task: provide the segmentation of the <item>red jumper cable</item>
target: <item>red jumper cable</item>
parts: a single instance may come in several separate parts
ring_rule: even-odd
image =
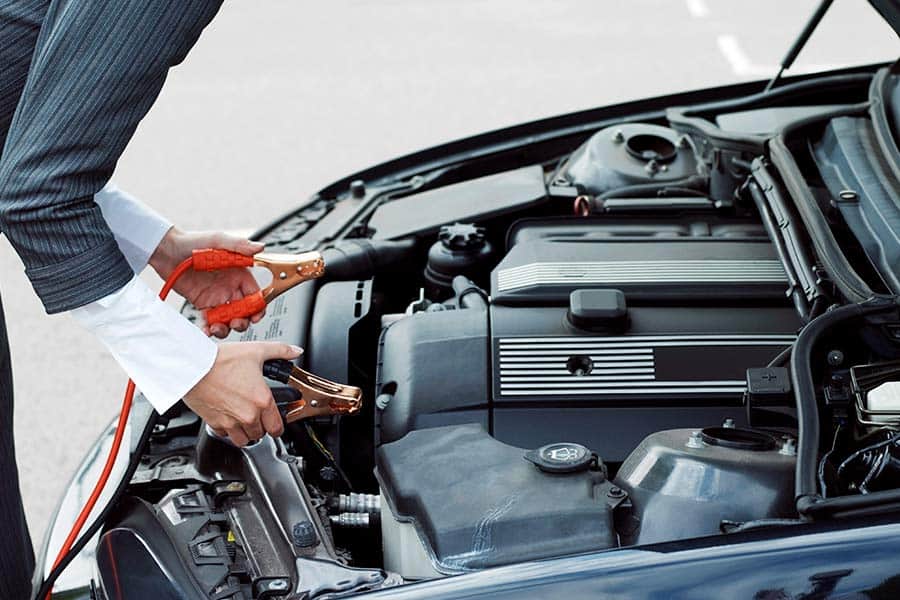
[[[189,270],[208,271],[259,266],[267,268],[272,274],[272,282],[264,288],[239,300],[208,309],[205,313],[206,323],[227,323],[236,318],[247,318],[262,311],[274,298],[300,283],[323,275],[325,264],[320,252],[309,252],[296,255],[264,253],[250,256],[219,249],[195,249],[191,257],[181,262],[167,279],[159,294],[164,301],[179,278]],[[265,374],[286,383],[298,392],[297,397],[278,408],[287,422],[324,414],[353,414],[361,407],[361,389],[332,382],[295,367],[287,361],[269,361],[264,370]],[[56,568],[69,552],[96,504],[108,481],[120,449],[134,397],[135,383],[129,379],[126,389],[111,448],[99,478],[58,553],[51,569]],[[51,600],[51,592],[47,591],[45,600]]]

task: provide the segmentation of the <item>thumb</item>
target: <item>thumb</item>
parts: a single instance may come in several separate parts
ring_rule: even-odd
[[[232,247],[228,249],[246,256],[252,256],[261,251],[267,246],[261,242],[255,242],[246,238],[242,238],[234,237],[231,242]]]
[[[253,255],[263,250],[265,246],[263,243],[250,240],[246,238],[235,236],[220,232],[213,235],[211,240],[213,247],[230,251],[249,256]]]
[[[297,358],[303,354],[303,349],[297,346],[275,342],[257,342],[260,347],[261,357],[262,361],[273,359],[279,359],[292,360]]]
[[[247,256],[255,255],[263,250],[265,246],[263,242],[253,241],[245,238],[241,238],[236,241],[234,251]]]

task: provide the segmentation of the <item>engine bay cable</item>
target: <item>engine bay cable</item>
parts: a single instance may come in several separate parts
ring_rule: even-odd
[[[110,500],[81,538],[78,537],[87,520],[97,503],[108,482],[120,450],[126,429],[133,402],[136,387],[133,381],[129,378],[126,388],[111,447],[102,471],[91,493],[73,524],[54,561],[51,571],[45,579],[34,598],[50,600],[53,584],[65,568],[97,531],[129,482],[139,462],[142,451],[148,440],[153,427],[158,418],[158,414],[154,410],[137,446],[132,454],[125,472]],[[181,262],[166,280],[159,294],[160,300],[165,300],[179,278],[193,267],[194,260],[193,256]]]
[[[791,379],[795,394],[799,435],[795,480],[795,495],[798,512],[809,517],[812,507],[823,500],[818,493],[818,450],[820,431],[816,387],[811,369],[813,348],[818,340],[827,332],[837,325],[856,318],[896,309],[898,303],[894,298],[874,297],[864,303],[846,305],[827,312],[811,321],[800,333],[794,345],[790,360]]]
[[[147,421],[124,473],[110,497],[109,501],[96,518],[66,553],[48,573],[34,598],[50,598],[51,588],[62,573],[84,548],[105,523],[107,519],[122,498],[130,482],[140,463],[140,458],[159,419],[158,413],[152,411]]]

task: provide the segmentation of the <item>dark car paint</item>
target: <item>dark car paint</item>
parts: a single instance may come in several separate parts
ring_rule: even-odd
[[[876,600],[900,599],[900,522],[865,522],[833,524],[823,529],[808,525],[789,526],[731,537],[706,538],[642,549],[625,549],[516,565],[364,595],[367,600],[386,598],[397,600],[487,598],[520,600],[558,598],[567,600],[627,598],[632,599],[679,599],[814,600],[858,598]]]

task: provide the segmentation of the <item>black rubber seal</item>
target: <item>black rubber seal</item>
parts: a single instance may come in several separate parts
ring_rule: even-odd
[[[724,427],[712,427],[701,430],[701,437],[704,443],[710,445],[742,450],[755,451],[764,451],[774,449],[776,445],[776,439],[768,434],[760,431],[742,428]]]

